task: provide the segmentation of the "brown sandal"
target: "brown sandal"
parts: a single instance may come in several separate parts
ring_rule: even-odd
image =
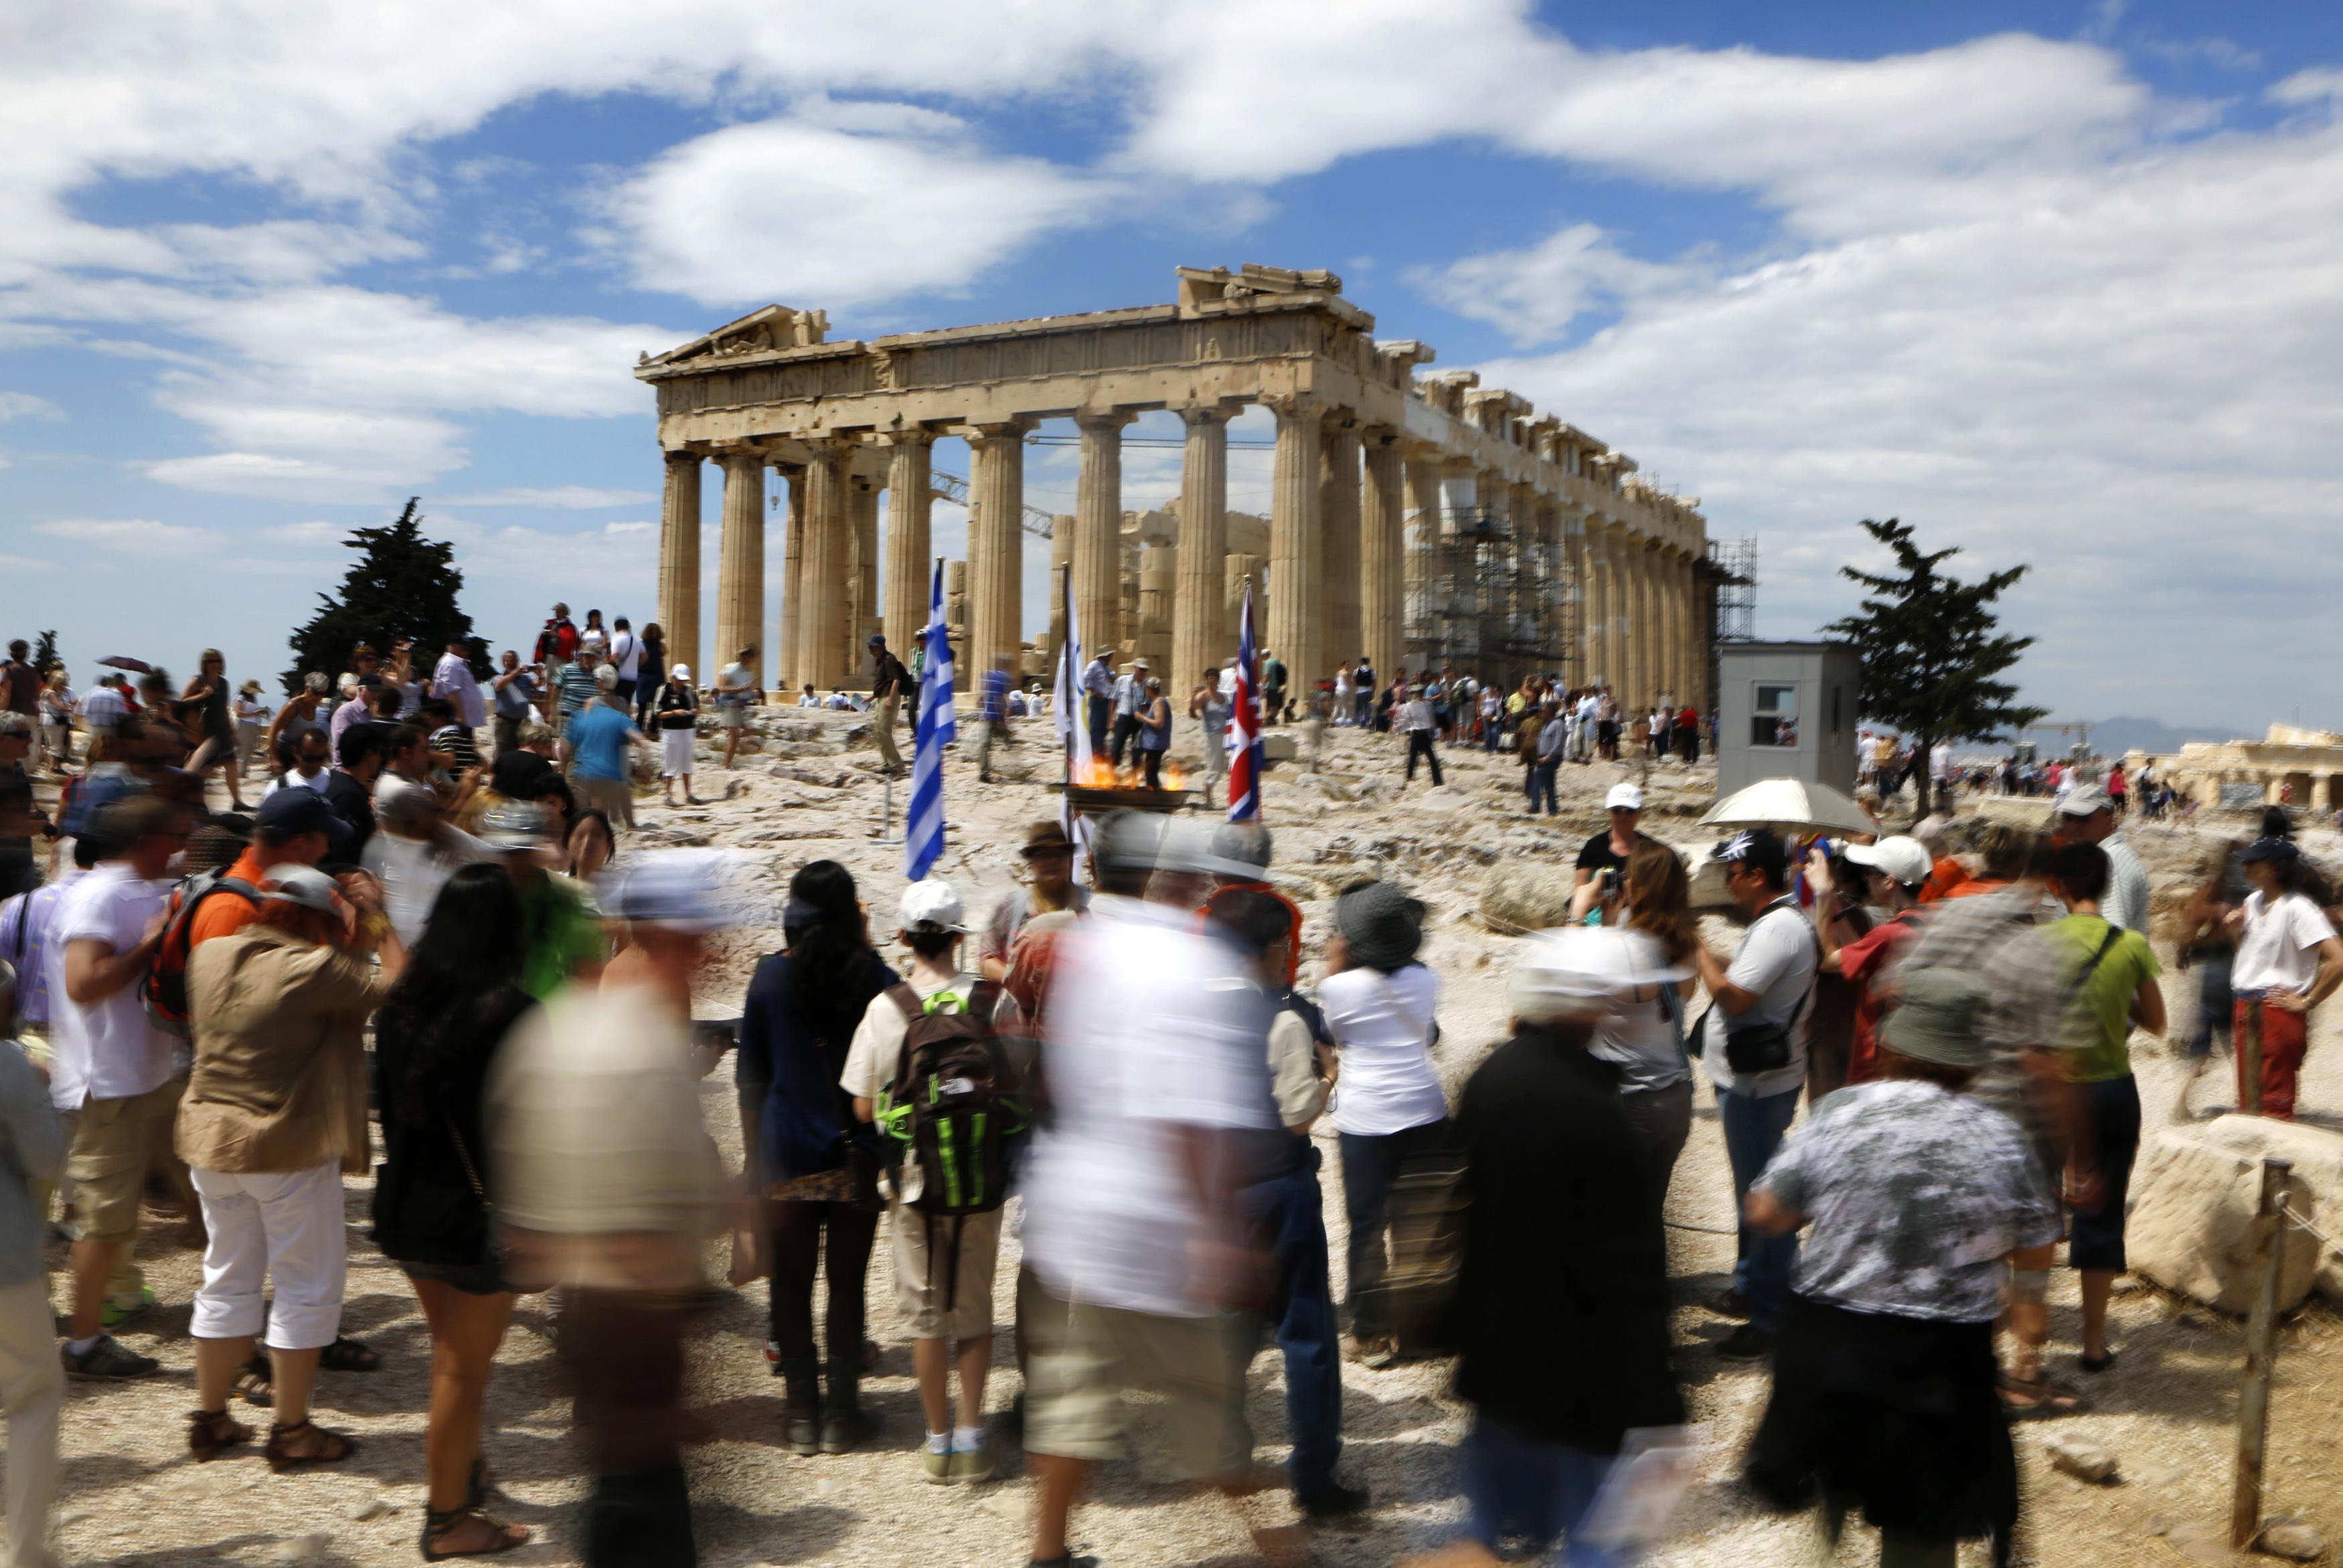
[[[253,1436],[253,1429],[231,1419],[224,1408],[216,1412],[189,1412],[188,1446],[196,1462],[207,1462],[227,1449],[248,1442]]]
[[[427,1563],[464,1556],[498,1554],[528,1544],[533,1533],[526,1527],[508,1523],[487,1513],[478,1503],[469,1503],[461,1507],[445,1512],[427,1510],[419,1543],[422,1556]],[[470,1523],[487,1527],[488,1537],[481,1545],[452,1549],[439,1543],[441,1538]]]
[[[273,1424],[263,1453],[275,1473],[316,1465],[338,1463],[357,1452],[357,1443],[345,1435],[316,1427],[309,1420],[288,1425]],[[310,1452],[296,1452],[286,1441],[303,1433],[314,1433],[318,1446]]]

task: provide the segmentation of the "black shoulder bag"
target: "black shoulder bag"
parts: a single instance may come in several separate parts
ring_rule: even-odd
[[[1744,1023],[1726,1016],[1724,1020],[1725,1030],[1725,1058],[1729,1070],[1738,1077],[1785,1069],[1793,1060],[1795,1030],[1813,999],[1815,989],[1812,980],[1788,1020],[1779,1022],[1755,1020]],[[1815,942],[1819,962],[1819,942],[1809,923],[1800,920],[1809,940]],[[1795,908],[1785,900],[1770,906],[1766,913]],[[1713,1003],[1711,1012],[1720,1010]]]

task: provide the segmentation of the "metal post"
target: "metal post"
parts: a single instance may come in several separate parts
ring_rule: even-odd
[[[2283,1211],[2291,1161],[2267,1158],[2263,1162],[2259,1203],[2253,1225],[2253,1255],[2259,1276],[2246,1334],[2246,1359],[2240,1386],[2236,1471],[2230,1533],[2233,1549],[2243,1551],[2250,1546],[2259,1532],[2270,1386],[2276,1347],[2277,1309],[2283,1256]]]
[[[2263,1040],[2263,1000],[2258,996],[2247,1000],[2245,1039],[2240,1066],[2241,1076],[2239,1110],[2244,1114],[2258,1115],[2261,1114]]]

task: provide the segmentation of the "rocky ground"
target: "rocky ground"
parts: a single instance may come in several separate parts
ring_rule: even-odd
[[[348,1183],[353,1252],[345,1328],[382,1350],[383,1372],[322,1377],[318,1417],[364,1442],[353,1462],[330,1473],[273,1477],[256,1456],[191,1464],[182,1437],[193,1384],[187,1313],[198,1261],[154,1226],[141,1258],[164,1305],[124,1338],[166,1366],[143,1386],[74,1385],[67,1402],[58,1543],[67,1562],[152,1565],[284,1561],[374,1565],[415,1560],[428,1340],[404,1277],[363,1241],[368,1183]],[[874,1254],[870,1330],[885,1350],[868,1392],[887,1430],[865,1452],[799,1460],[779,1448],[779,1386],[765,1371],[763,1285],[723,1294],[693,1334],[691,1398],[705,1432],[689,1454],[703,1558],[709,1564],[1022,1563],[1030,1487],[1011,1471],[985,1487],[938,1490],[915,1476],[919,1415],[882,1244]],[[1403,879],[1435,910],[1427,957],[1443,982],[1442,1070],[1455,1085],[1501,1034],[1503,989],[1519,937],[1481,923],[1482,885],[1492,867],[1565,867],[1599,820],[1602,790],[1640,769],[1566,767],[1562,818],[1525,819],[1513,762],[1452,749],[1445,787],[1403,786],[1389,740],[1338,729],[1326,736],[1321,772],[1281,765],[1264,789],[1282,884],[1302,904],[1314,951],[1341,885],[1369,873]],[[2033,1559],[2056,1566],[2222,1560],[2241,1332],[2233,1322],[2142,1286],[2116,1301],[2117,1369],[2093,1382],[2089,1413],[2019,1428]],[[735,934],[699,1000],[701,1017],[731,1017],[755,956],[777,944],[779,890],[797,865],[828,856],[854,869],[883,929],[901,884],[901,846],[878,838],[884,794],[855,717],[785,712],[729,775],[706,759],[697,784],[715,803],[669,810],[646,797],[636,842],[728,844],[749,859],[753,924]],[[1705,1096],[1670,1198],[1681,1372],[1711,1450],[1658,1563],[1759,1568],[1816,1561],[1808,1524],[1760,1513],[1733,1483],[1736,1456],[1764,1403],[1765,1373],[1719,1361],[1709,1349],[1731,1326],[1702,1308],[1730,1271],[1732,1207],[1722,1140]],[[1363,1524],[1315,1534],[1318,1562],[1382,1564],[1448,1538],[1459,1515],[1450,1461],[1463,1422],[1436,1363],[1345,1371],[1346,1475],[1376,1494]],[[488,1452],[511,1515],[541,1533],[515,1563],[568,1563],[582,1486],[568,1434],[568,1399],[534,1301],[524,1302],[488,1397]],[[2286,1325],[2274,1399],[2270,1506],[2343,1535],[2333,1384],[2343,1375],[2343,1322],[2316,1303]],[[1153,1436],[1142,1409],[1130,1463],[1111,1467],[1078,1522],[1078,1540],[1116,1568],[1249,1561],[1243,1527],[1221,1505],[1154,1484]],[[1039,724],[986,787],[958,757],[948,772],[951,844],[940,868],[977,910],[1013,886],[1020,825],[1056,811]],[[1693,819],[1710,803],[1712,773],[1670,766],[1653,771],[1646,829],[1687,849],[1706,845]],[[2306,1083],[2305,1113],[2343,1121],[2342,1009],[2320,1018]],[[2164,892],[2199,873],[2211,831],[2135,831]],[[1282,1457],[1280,1364],[1272,1353],[1254,1363],[1249,1404],[1265,1460]],[[2094,1442],[2116,1457],[2118,1480],[2092,1486],[2051,1469],[2043,1444],[2056,1435]],[[2182,1077],[2167,1048],[2138,1042],[2138,1071],[2151,1127],[2167,1118]],[[704,1085],[708,1121],[738,1161],[729,1065]],[[2072,1274],[2056,1275],[2054,1350],[2070,1372],[2077,1306]],[[1331,1132],[1326,1133],[1327,1220],[1339,1276],[1343,1226]],[[2195,1091],[2199,1112],[2232,1099],[2223,1059]],[[1004,1259],[997,1361],[1011,1367]],[[1006,1406],[1015,1373],[1002,1370],[988,1402]],[[1275,1500],[1258,1503],[1254,1523],[1286,1522]],[[1858,1538],[1841,1560],[1871,1560]],[[2334,864],[2332,835],[2310,845]]]

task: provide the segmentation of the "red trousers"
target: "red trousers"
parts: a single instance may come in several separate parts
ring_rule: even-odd
[[[2272,1119],[2293,1120],[2299,1070],[2306,1053],[2308,1014],[2282,1009],[2263,1001],[2260,1010],[2261,1056],[2260,1111]],[[2241,998],[2234,1003],[2233,1030],[2240,1110],[2247,1106],[2246,1074],[2247,1018],[2252,1003]]]

